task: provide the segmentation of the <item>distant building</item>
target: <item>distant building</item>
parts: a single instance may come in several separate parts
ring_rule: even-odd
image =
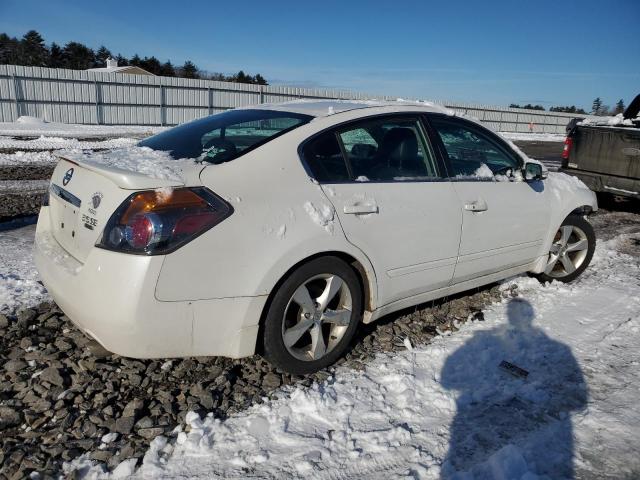
[[[106,67],[88,69],[87,71],[97,72],[112,73],[116,73],[138,75],[150,75],[155,76],[155,75],[139,67],[135,66],[118,66],[118,61],[110,57],[106,61]]]

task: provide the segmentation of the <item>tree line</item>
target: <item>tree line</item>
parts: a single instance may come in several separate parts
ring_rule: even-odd
[[[113,54],[107,47],[103,46],[95,50],[79,42],[71,41],[62,46],[54,42],[47,46],[43,37],[36,30],[30,30],[20,39],[10,36],[5,33],[0,33],[0,64],[7,64],[84,70],[94,68],[105,67],[107,58],[111,57],[118,61],[118,66],[136,66],[156,75],[174,77],[198,79],[206,79],[263,85],[269,84],[261,74],[250,75],[241,70],[237,74],[230,75],[209,72],[199,69],[192,61],[188,60],[181,65],[176,65],[169,60],[162,62],[154,56],[141,58],[137,53],[130,58],[125,57],[120,54]]]
[[[592,105],[591,114],[601,116],[611,116],[623,113],[625,109],[623,98],[618,101],[613,109],[603,103],[602,99],[599,97],[594,100]],[[554,106],[549,108],[549,112],[558,112],[582,114],[587,114],[588,112],[581,108],[576,107],[574,104],[570,106]],[[541,105],[535,105],[529,104],[521,106],[521,105],[512,103],[508,106],[511,108],[519,108],[545,111],[546,109]]]

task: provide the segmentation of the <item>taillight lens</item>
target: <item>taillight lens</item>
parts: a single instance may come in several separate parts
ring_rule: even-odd
[[[232,214],[232,207],[210,191],[203,187],[196,187],[136,192],[126,199],[111,217],[106,226],[101,238],[95,246],[105,249],[128,253],[152,255],[170,253],[219,223]]]
[[[566,137],[564,144],[562,155],[563,160],[564,159],[569,159],[570,156],[570,152],[573,144],[573,139],[569,137]]]

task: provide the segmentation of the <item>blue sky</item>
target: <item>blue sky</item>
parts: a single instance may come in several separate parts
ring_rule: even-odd
[[[96,48],[104,44],[116,54],[154,56],[180,63],[189,58],[203,69],[228,73],[242,69],[251,73],[259,72],[272,83],[341,88],[407,97],[505,105],[512,103],[539,103],[545,106],[575,104],[588,109],[596,95],[612,106],[621,97],[628,103],[640,90],[640,0],[631,0],[437,1],[332,1],[219,2],[202,0],[178,1],[0,0],[0,31],[19,37],[31,28],[39,31],[48,43],[75,40]]]

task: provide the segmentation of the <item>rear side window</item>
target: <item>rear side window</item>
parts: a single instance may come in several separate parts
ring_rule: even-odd
[[[181,125],[141,141],[138,145],[169,152],[174,159],[191,158],[216,164],[230,161],[284,133],[310,121],[311,116],[288,112],[257,109],[238,109],[207,117]]]
[[[496,175],[506,175],[513,172],[520,167],[520,161],[486,133],[462,122],[454,120],[432,118],[430,123],[439,135],[448,157],[452,178],[492,178]]]
[[[317,137],[305,145],[303,154],[312,175],[317,181],[326,183],[331,182],[344,182],[350,179],[349,173],[338,142],[335,131],[330,131]]]

